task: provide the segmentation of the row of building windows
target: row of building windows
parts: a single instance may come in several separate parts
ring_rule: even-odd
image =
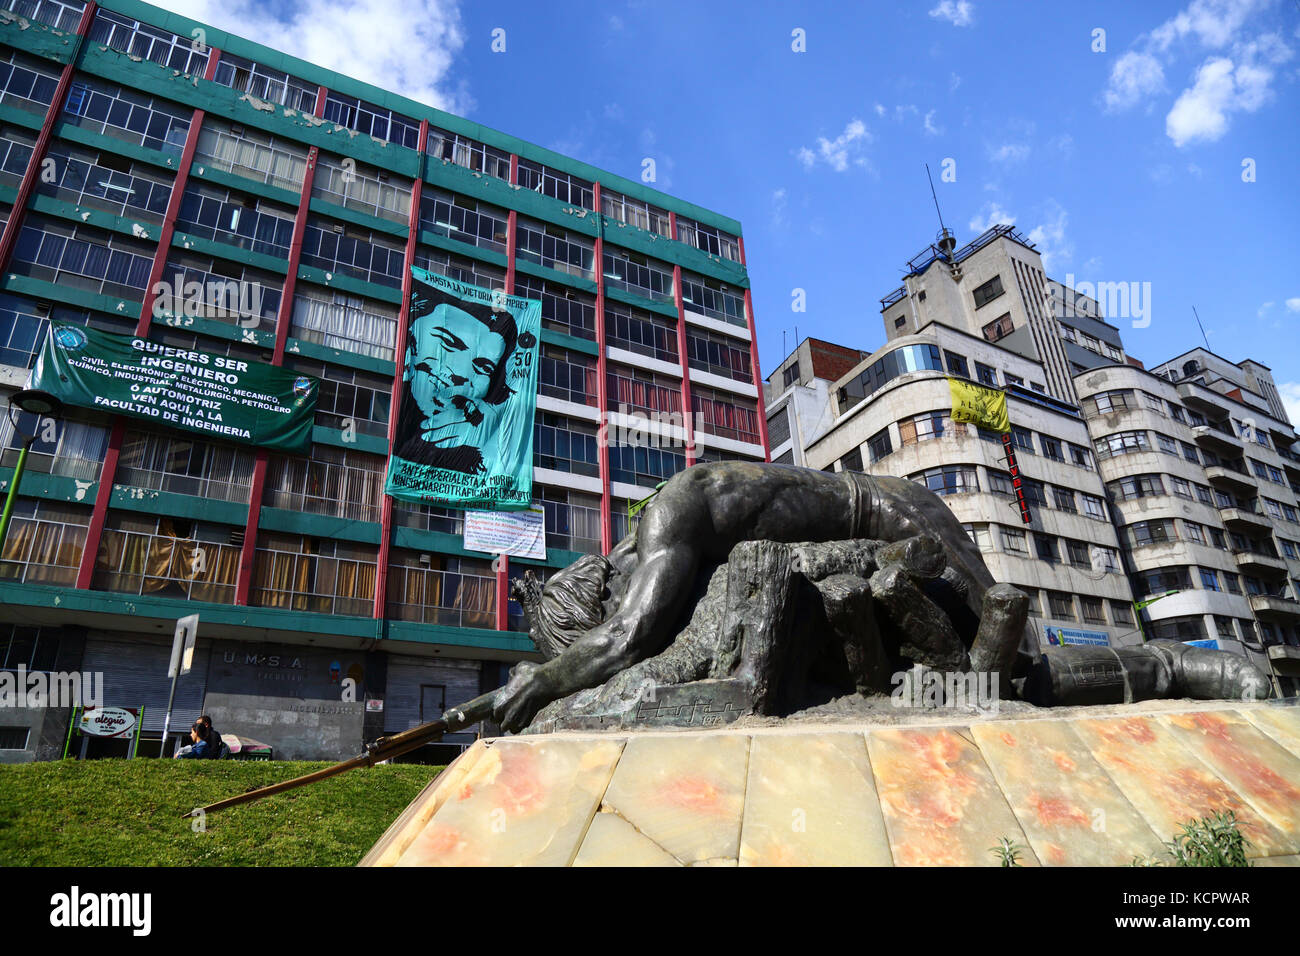
[[[1107,490],[1115,500],[1126,501],[1171,494],[1222,509],[1234,508],[1250,514],[1265,514],[1270,517],[1300,524],[1300,516],[1294,506],[1262,496],[1257,499],[1241,499],[1221,490],[1176,476],[1157,473],[1148,473],[1126,477],[1107,483]],[[1165,483],[1166,479],[1170,483],[1167,491]]]
[[[1154,544],[1182,541],[1212,546],[1220,550],[1278,559],[1277,551],[1270,538],[1258,538],[1235,532],[1226,532],[1185,519],[1159,518],[1135,522],[1125,527],[1124,534],[1132,547],[1141,547]],[[1288,557],[1294,558],[1298,557],[1294,543],[1284,539],[1280,539]],[[1181,535],[1178,529],[1181,522]]]
[[[1116,362],[1121,362],[1123,358],[1122,352],[1114,345],[1086,333],[1080,332],[1061,321],[1060,326],[1062,338],[1079,345],[1087,350],[1110,359]]]
[[[1196,588],[1237,595],[1286,597],[1287,584],[1283,582],[1269,583],[1251,575],[1242,575],[1214,568],[1180,565],[1136,571],[1133,580],[1135,597],[1139,599],[1172,591],[1182,591]]]
[[[1029,612],[1035,615],[1044,615],[1057,620],[1081,620],[1088,623],[1132,626],[1134,622],[1132,605],[1119,601],[1106,601],[1099,597],[1048,590],[1041,592],[1035,588],[1015,585],[1029,597]],[[1029,553],[1026,532],[996,524],[963,524],[971,539],[984,553],[999,551],[1024,555]],[[1071,565],[1087,568],[1100,568],[1110,573],[1120,573],[1116,553],[1109,549],[1099,549],[1094,545],[1062,539],[1066,544],[1066,552]],[[1036,545],[1041,551],[1055,545]],[[1035,539],[1047,536],[1035,535]],[[1106,609],[1109,604],[1109,620]]]
[[[102,152],[96,155],[58,143],[51,151],[60,179],[41,185],[42,192],[119,214],[160,222],[170,196],[170,182],[143,165]],[[287,257],[294,226],[294,211],[275,202],[196,182],[187,188],[177,219],[177,225],[195,236],[282,259]],[[389,287],[400,286],[404,247],[386,235],[313,215],[305,232],[302,262]],[[226,123],[224,129],[204,129],[198,147],[216,166],[237,172],[255,170],[257,179],[300,187],[306,156],[287,153],[270,142],[250,143],[247,131]],[[421,223],[426,229],[499,251],[505,251],[506,212],[433,189],[421,204]],[[584,278],[594,278],[591,241],[551,226],[520,219],[518,257]],[[404,218],[409,211],[409,192],[368,178],[371,170],[332,166],[326,157],[320,168],[321,194],[354,206],[391,206],[391,219]],[[644,329],[629,329],[635,309],[611,306],[618,318],[614,338],[638,351],[676,362],[675,327],[660,321],[660,332],[648,332],[656,319],[642,313],[637,317]],[[744,326],[743,298],[711,281],[687,276],[683,288],[701,300],[692,306],[711,316]],[[719,337],[696,335],[695,367],[712,363],[712,371],[742,380],[748,379],[747,349],[718,347]],[[643,267],[613,251],[606,258],[617,258],[629,280],[623,287],[655,298],[672,299],[672,272],[647,260]],[[589,310],[571,304],[583,294],[565,293],[563,308],[553,294],[547,322],[562,331],[594,339]],[[28,141],[0,141],[17,177],[31,153]],[[528,295],[527,285],[540,283],[524,278],[519,292]],[[118,289],[95,289],[111,295],[128,294]],[[369,195],[357,182],[375,187]],[[268,308],[262,318],[272,320],[274,312]]]
[[[92,589],[227,604],[234,602],[244,530],[217,523],[130,513],[109,512],[94,565]],[[369,617],[373,612],[378,548],[370,545],[262,531],[255,551],[249,595],[251,606]],[[495,627],[495,577],[489,561],[392,549],[385,612],[390,618],[450,626]],[[24,499],[17,504],[0,563],[0,579],[64,586],[74,583],[85,545],[91,508]],[[39,664],[34,656],[23,662]]]
[[[190,110],[78,74],[64,107],[69,121],[164,152],[179,152],[189,128]],[[277,149],[268,135],[215,119],[207,121],[198,156],[228,171],[255,174],[259,180],[288,188],[301,187],[306,148],[282,141]],[[137,57],[167,65],[183,73],[203,75],[209,51],[200,43],[101,8],[92,25],[89,39]],[[319,88],[285,72],[224,52],[213,74],[213,81],[245,95],[309,115],[315,112]],[[325,160],[321,193],[345,205],[402,222],[409,207],[410,183],[386,183],[384,176],[360,171],[355,161]],[[329,122],[407,148],[418,148],[419,123],[411,117],[335,91],[327,91],[322,116]],[[59,78],[51,68],[17,51],[6,51],[7,62],[0,63],[0,100],[38,113],[50,106]],[[427,153],[442,160],[504,180],[510,179],[510,154],[461,135],[430,126]],[[517,185],[569,204],[594,211],[593,183],[539,163],[522,159],[518,162]],[[613,219],[669,238],[671,232],[665,211],[608,189],[602,196],[602,212]],[[738,239],[722,230],[682,217],[678,221],[678,240],[714,256],[740,262]],[[698,301],[729,315],[744,314],[725,298],[710,294],[705,288]],[[341,178],[330,164],[348,172]]]
[[[964,525],[973,542],[984,552],[1000,551],[1004,553],[1026,557],[1032,556],[1050,564],[1064,563],[1099,574],[1108,573],[1122,574],[1118,549],[1066,537],[1040,533],[1033,533],[1000,524],[977,524]]]
[[[1141,389],[1124,388],[1096,393],[1084,401],[1084,407],[1099,415],[1115,414],[1131,410],[1144,409],[1193,428],[1205,426],[1229,437],[1239,437],[1248,442],[1256,443],[1268,448],[1272,447],[1266,430],[1254,426],[1251,422],[1227,417],[1220,420],[1210,420],[1200,413]]]

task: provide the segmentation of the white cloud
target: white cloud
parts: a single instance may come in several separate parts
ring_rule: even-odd
[[[1043,262],[1044,270],[1050,274],[1056,271],[1073,257],[1073,247],[1066,234],[1068,219],[1067,211],[1052,199],[1048,201],[1050,220],[1035,227],[1026,236],[1037,248]]]
[[[451,71],[453,60],[466,44],[457,0],[307,0],[282,7],[257,0],[169,0],[167,9],[285,52],[312,63],[444,110],[465,113],[474,105],[462,81],[455,83]],[[400,42],[394,31],[395,24],[400,24]]]
[[[882,103],[876,102],[873,107],[878,116],[883,117],[886,115],[887,111],[886,107]]]
[[[969,228],[974,233],[982,233],[995,225],[1001,224],[1014,225],[1016,217],[1001,207],[998,202],[986,203],[976,215],[969,221]]]
[[[1221,48],[1229,44],[1251,14],[1267,5],[1268,0],[1194,0],[1187,8],[1153,30],[1151,34],[1152,43],[1161,51],[1166,50],[1177,40],[1193,35],[1206,47]]]
[[[968,26],[973,23],[974,5],[970,0],[942,0],[937,6],[929,11],[929,17],[949,20],[953,25],[959,27]]]
[[[1300,382],[1284,382],[1277,385],[1279,394],[1288,416],[1292,424],[1300,423]]]
[[[1006,143],[995,149],[990,148],[989,155],[992,160],[999,162],[1021,162],[1028,157],[1031,148],[1025,143]]]
[[[1228,124],[1227,115],[1236,94],[1236,86],[1233,74],[1233,62],[1229,59],[1220,57],[1208,60],[1198,69],[1194,86],[1181,94],[1166,118],[1166,132],[1177,147],[1195,139],[1218,140],[1226,132]]]
[[[956,92],[962,82],[962,77],[954,72],[950,74],[949,87],[950,92]]]
[[[1286,309],[1291,312],[1300,313],[1300,297],[1293,297],[1287,299],[1285,303]]]
[[[772,224],[774,228],[781,229],[786,225],[786,219],[785,215],[787,204],[787,196],[786,189],[782,187],[775,190],[772,194],[771,200],[772,204]]]
[[[1179,41],[1194,40],[1202,47],[1219,51],[1204,59],[1195,71],[1192,85],[1183,89],[1166,115],[1166,133],[1178,147],[1197,141],[1216,141],[1227,133],[1234,112],[1255,112],[1271,99],[1275,67],[1291,59],[1292,51],[1279,33],[1271,32],[1246,40],[1242,34],[1274,0],[1191,0],[1187,7],[1137,40],[1134,49],[1121,55],[1112,66],[1103,99],[1107,112],[1124,110],[1165,91],[1165,73],[1178,53]]]
[[[1257,311],[1257,317],[1262,318],[1274,307],[1275,303],[1274,301],[1268,301],[1261,304]]]
[[[1210,57],[1198,68],[1193,85],[1181,93],[1166,118],[1166,132],[1177,147],[1197,140],[1216,141],[1226,133],[1230,123],[1230,114],[1237,112],[1256,112],[1272,98],[1273,67],[1289,59],[1293,53],[1274,33],[1235,48],[1233,57]]]
[[[811,170],[819,161],[823,162],[836,172],[845,172],[851,165],[864,167],[868,165],[863,153],[863,147],[873,139],[861,119],[853,118],[848,123],[842,133],[832,141],[822,137],[817,137],[816,148],[802,147],[797,151],[796,156],[805,168]]]
[[[943,132],[942,128],[934,126],[932,119],[937,111],[931,110],[925,114],[923,122],[924,131],[930,135],[939,135]]]
[[[1150,54],[1131,51],[1120,56],[1112,66],[1108,87],[1103,96],[1107,110],[1115,111],[1129,108],[1144,98],[1160,91],[1164,88],[1163,68],[1158,60]]]

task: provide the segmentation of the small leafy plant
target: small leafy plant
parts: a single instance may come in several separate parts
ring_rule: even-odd
[[[1210,816],[1181,824],[1181,832],[1165,844],[1172,857],[1174,867],[1248,867],[1252,865],[1247,859],[1246,852],[1249,842],[1239,830],[1239,822],[1232,810],[1217,812]],[[1159,866],[1164,865],[1155,856],[1145,857],[1137,855],[1130,866]]]
[[[1001,867],[1021,867],[1019,860],[1025,847],[1014,842],[1009,837],[1001,837],[998,846],[991,848],[990,852],[999,858]]]

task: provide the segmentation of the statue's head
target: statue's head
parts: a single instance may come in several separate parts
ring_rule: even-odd
[[[587,555],[553,575],[542,585],[531,571],[512,584],[511,594],[522,606],[529,625],[529,633],[539,650],[548,660],[556,656],[587,631],[601,624],[604,619],[603,599],[606,593],[606,586],[613,569],[609,562],[601,555]]]

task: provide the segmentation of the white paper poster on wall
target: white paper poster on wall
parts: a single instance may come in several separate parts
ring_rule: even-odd
[[[500,511],[466,510],[464,516],[463,545],[468,550],[545,560],[546,554],[544,509],[539,505],[533,505],[526,511]]]

